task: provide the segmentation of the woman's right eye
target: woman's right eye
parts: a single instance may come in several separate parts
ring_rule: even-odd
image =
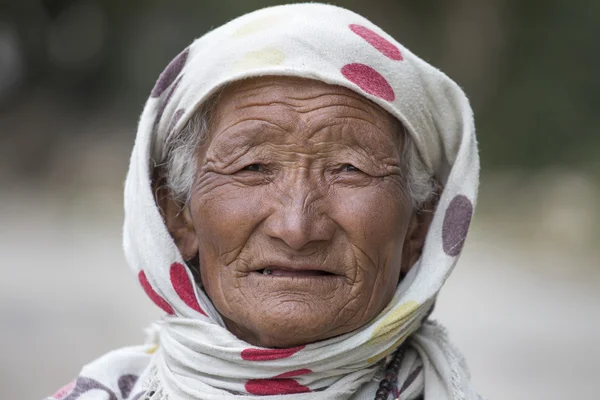
[[[342,165],[341,170],[343,172],[361,172],[358,168],[351,164],[350,164],[347,163]]]

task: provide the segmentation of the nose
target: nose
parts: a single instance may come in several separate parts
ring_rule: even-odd
[[[327,216],[323,198],[314,192],[303,190],[296,185],[295,189],[289,191],[277,201],[273,211],[264,223],[265,233],[273,239],[279,240],[286,244],[291,250],[300,251],[314,244],[327,242],[332,240],[335,234],[336,223]]]

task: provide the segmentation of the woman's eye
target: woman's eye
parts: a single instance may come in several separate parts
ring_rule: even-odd
[[[263,169],[263,165],[261,164],[256,163],[248,165],[246,167],[242,168],[242,171],[259,172],[261,172]]]
[[[343,164],[341,170],[343,172],[360,172],[360,170],[358,168],[351,164]]]

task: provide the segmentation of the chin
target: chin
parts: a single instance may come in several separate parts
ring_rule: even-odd
[[[251,333],[240,338],[256,346],[275,348],[286,348],[299,346],[327,339],[345,332],[337,332],[334,323],[336,313],[332,313],[324,307],[321,311],[306,306],[305,302],[285,302],[279,307],[275,306],[267,307],[257,314],[246,327],[240,327],[242,331]]]

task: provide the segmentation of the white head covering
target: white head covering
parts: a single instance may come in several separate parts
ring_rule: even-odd
[[[263,9],[237,18],[196,40],[173,60],[159,78],[141,116],[125,189],[124,247],[127,259],[149,297],[169,315],[155,326],[154,340],[157,346],[121,349],[87,365],[65,399],[76,400],[90,392],[109,393],[110,399],[137,398],[147,389],[152,400],[232,399],[271,395],[270,399],[374,399],[389,355],[401,345],[404,350],[389,396],[410,400],[424,394],[427,400],[476,399],[462,358],[448,342],[443,329],[431,322],[423,322],[440,289],[457,261],[469,227],[477,194],[479,165],[472,111],[462,90],[443,73],[421,60],[371,22],[349,10],[322,4],[296,4]],[[357,330],[335,338],[290,349],[258,349],[230,334],[206,294],[197,286],[162,219],[152,191],[152,151],[160,151],[168,136],[181,129],[202,103],[224,84],[245,78],[270,75],[304,77],[346,87],[370,99],[399,119],[413,138],[428,169],[444,186],[420,259],[400,283],[390,304],[371,322]]]

